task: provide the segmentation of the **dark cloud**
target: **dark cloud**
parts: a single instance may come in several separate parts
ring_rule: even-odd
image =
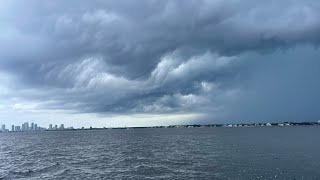
[[[278,52],[268,55],[253,55],[254,61],[259,58],[259,65],[255,65],[254,68],[249,71],[254,75],[243,81],[243,84],[248,84],[238,96],[236,101],[235,101],[225,106],[228,111],[228,118],[233,120],[242,121],[251,121],[249,122],[260,121],[316,121],[320,115],[317,110],[320,101],[320,97],[317,92],[320,90],[320,86],[317,82],[317,78],[320,74],[317,68],[320,64],[317,57],[319,57],[320,53],[319,49],[301,47],[282,52]]]
[[[302,1],[294,0],[259,2],[251,0],[241,1],[236,0],[228,1],[215,0],[211,1],[151,1],[147,0],[131,1],[42,1],[32,0],[27,3],[13,0],[1,2],[0,11],[1,26],[0,33],[0,71],[11,76],[14,80],[10,87],[11,97],[39,103],[37,108],[74,110],[80,112],[128,114],[133,113],[200,113],[226,121],[233,119],[255,121],[262,117],[266,120],[275,118],[290,119],[294,114],[299,119],[312,119],[319,115],[312,106],[316,104],[318,97],[313,89],[319,88],[308,80],[315,81],[318,51],[317,47],[320,41],[319,2],[312,0]],[[293,105],[292,99],[296,99],[303,103]],[[285,107],[280,113],[277,104]],[[310,107],[310,114],[307,115],[306,107]],[[305,108],[301,113],[298,108]]]

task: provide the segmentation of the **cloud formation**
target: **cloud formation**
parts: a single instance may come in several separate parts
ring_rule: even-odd
[[[102,1],[98,0],[88,1],[46,1],[30,0],[27,4],[17,0],[3,0],[0,6],[1,27],[0,32],[0,98],[4,102],[0,109],[9,109],[35,112],[40,110],[61,111],[69,111],[73,113],[92,113],[104,116],[109,114],[122,115],[143,114],[147,115],[164,114],[202,114],[201,122],[300,120],[314,120],[320,116],[314,108],[320,98],[315,91],[319,89],[315,79],[319,73],[315,68],[320,64],[316,60],[319,54],[318,45],[320,41],[319,31],[320,27],[320,3],[314,0],[299,1],[293,0],[259,2],[251,0],[235,0],[227,1],[217,0],[177,1],[173,0],[153,1],[146,0],[132,1]]]

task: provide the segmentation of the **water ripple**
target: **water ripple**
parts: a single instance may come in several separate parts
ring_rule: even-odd
[[[320,157],[318,153],[320,149],[320,143],[315,143],[320,134],[319,128],[295,127],[297,128],[211,128],[199,129],[195,128],[189,129],[140,129],[128,131],[124,130],[92,131],[58,132],[26,133],[0,133],[0,179],[268,179],[272,178],[289,179],[315,179],[320,176]]]

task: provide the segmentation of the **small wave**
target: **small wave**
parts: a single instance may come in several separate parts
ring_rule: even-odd
[[[19,178],[28,177],[34,172],[31,170],[27,170],[25,171],[8,171],[10,172],[6,175],[0,178],[0,179],[4,180],[9,179],[14,179]]]
[[[33,173],[35,172],[31,170],[26,170],[24,171],[10,171],[9,174],[20,176],[28,176],[32,174]]]
[[[0,179],[9,179],[24,178],[28,178],[38,176],[42,174],[51,173],[57,172],[57,171],[61,170],[62,167],[61,167],[60,163],[56,163],[54,164],[43,168],[37,169],[33,169],[35,170],[30,169],[22,171],[9,171],[9,173],[5,176]]]
[[[45,167],[36,171],[39,173],[44,173],[56,171],[60,170],[61,166],[60,163],[56,163],[50,166],[46,167]]]

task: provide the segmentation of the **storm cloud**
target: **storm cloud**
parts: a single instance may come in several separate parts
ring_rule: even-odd
[[[320,40],[320,2],[313,0],[290,0],[261,2],[250,0],[199,0],[179,1],[172,0],[102,1],[98,0],[86,1],[47,1],[31,0],[27,3],[19,0],[2,0],[0,5],[0,98],[3,104],[0,108],[0,112],[12,110],[34,113],[38,111],[66,111],[78,114],[91,113],[99,116],[143,114],[147,115],[196,114],[202,115],[192,120],[200,123],[280,121],[302,121],[317,120],[320,116],[317,110],[320,100],[320,86],[317,82],[320,52],[318,47]]]

